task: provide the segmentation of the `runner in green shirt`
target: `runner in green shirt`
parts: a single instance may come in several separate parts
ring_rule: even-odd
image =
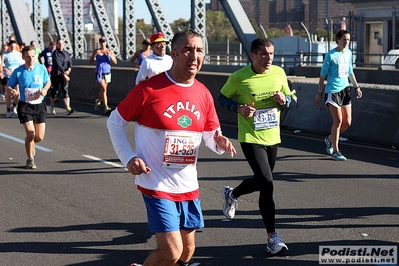
[[[268,234],[267,245],[267,251],[274,255],[288,250],[287,246],[283,243],[279,235],[275,230],[275,204],[273,198],[273,181],[272,172],[276,161],[278,145],[281,141],[280,136],[280,112],[284,107],[288,107],[291,101],[295,96],[288,86],[287,76],[282,68],[272,65],[274,54],[274,43],[268,38],[257,38],[251,44],[251,51],[250,55],[253,63],[233,73],[222,88],[218,100],[219,105],[228,110],[238,113],[238,140],[245,156],[254,174],[252,178],[245,179],[239,186],[234,189],[228,186],[223,187],[222,196],[224,200],[223,211],[226,217],[230,219],[234,217],[238,197],[260,190],[259,207]]]

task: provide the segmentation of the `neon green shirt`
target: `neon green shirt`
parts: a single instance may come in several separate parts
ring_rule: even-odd
[[[291,95],[286,75],[283,69],[277,66],[271,66],[270,71],[266,74],[257,74],[253,72],[250,65],[249,65],[233,73],[222,88],[221,93],[228,98],[232,99],[234,98],[238,103],[243,105],[254,102],[254,108],[258,110],[262,110],[274,107],[277,112],[276,124],[269,128],[255,130],[254,121],[254,117],[245,117],[238,113],[238,141],[241,142],[251,143],[265,145],[269,146],[281,143],[280,134],[280,117],[281,107],[273,98],[275,93],[279,91],[286,95]]]

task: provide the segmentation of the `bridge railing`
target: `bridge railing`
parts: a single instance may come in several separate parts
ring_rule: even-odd
[[[355,53],[353,55],[353,63],[355,67],[377,68],[384,69],[399,69],[399,54],[377,54]],[[299,66],[322,66],[325,55],[325,53],[313,53],[299,52],[296,54],[289,54],[285,55],[275,54],[273,63],[282,67],[287,68]],[[215,65],[222,65],[243,66],[248,64],[249,62],[248,58],[244,55],[234,54],[207,54],[204,64]]]

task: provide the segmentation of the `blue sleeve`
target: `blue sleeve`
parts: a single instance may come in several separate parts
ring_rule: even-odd
[[[225,109],[232,112],[237,112],[237,108],[238,108],[240,104],[236,102],[229,98],[228,98],[221,93],[219,93],[219,95],[217,99],[218,104]]]
[[[9,86],[13,88],[18,84],[17,79],[17,72],[18,71],[14,70],[11,75],[8,81],[7,86]]]

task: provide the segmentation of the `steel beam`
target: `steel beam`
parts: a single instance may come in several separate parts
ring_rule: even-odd
[[[25,3],[22,1],[9,0],[5,0],[5,4],[6,4],[13,28],[18,42],[29,40],[37,40],[37,36],[35,31],[33,27],[29,12],[26,7]]]
[[[73,0],[72,2],[73,18],[73,53],[75,58],[80,59],[84,59],[86,58],[84,46],[85,41],[84,30],[83,9],[83,0]]]
[[[37,40],[37,45],[42,49],[43,49],[47,46],[44,44],[43,37],[43,24],[42,9],[41,0],[34,0],[32,1],[33,11],[33,26],[36,32],[37,37],[36,42]]]
[[[153,20],[155,26],[158,32],[162,32],[167,40],[172,40],[173,36],[174,35],[169,23],[168,23],[160,5],[158,0],[146,0],[147,5]]]
[[[8,39],[12,33],[12,26],[8,9],[6,5],[5,0],[1,0],[1,15],[2,33],[2,43],[8,43]]]
[[[59,0],[49,0],[48,3],[54,19],[57,33],[59,37],[59,38],[63,40],[65,45],[65,50],[67,50],[73,56],[74,56],[72,47],[64,16],[61,7]]]
[[[250,22],[239,0],[220,0],[225,12],[231,23],[235,31],[243,46],[243,48],[247,56],[248,60],[250,60],[250,47],[253,40],[257,38],[255,31]]]
[[[107,42],[109,46],[114,52],[116,57],[120,59],[121,59],[121,55],[119,45],[113,29],[111,28],[111,24],[108,17],[103,0],[91,0],[91,3],[102,35],[107,39]]]
[[[135,6],[134,4],[135,0],[126,0],[124,1],[123,2],[123,40],[124,46],[123,53],[123,57],[126,61],[132,57],[136,50],[136,29],[135,10]]]

